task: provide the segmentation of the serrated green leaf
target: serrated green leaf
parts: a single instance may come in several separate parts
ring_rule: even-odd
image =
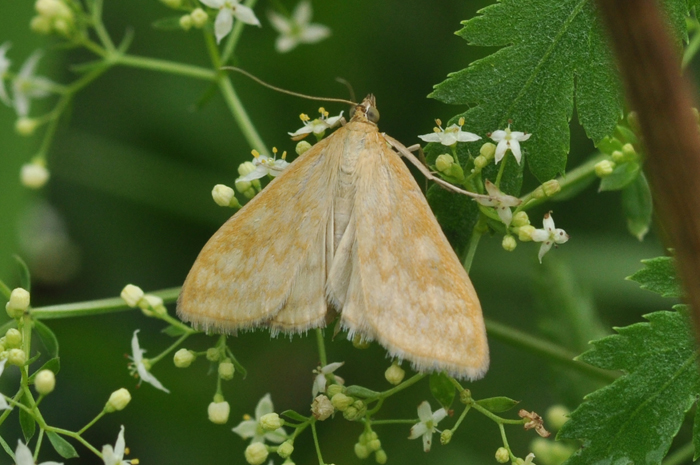
[[[49,370],[56,374],[60,371],[60,362],[59,358],[52,358],[45,363],[31,375],[28,379],[29,383],[33,383],[36,376],[40,371],[45,370]]]
[[[595,146],[602,152],[610,156],[614,151],[621,151],[623,145],[617,138],[606,136],[600,141]]]
[[[477,403],[481,406],[494,413],[499,413],[507,411],[515,406],[520,402],[514,400],[507,397],[499,396],[500,397],[495,397],[478,400]]]
[[[347,387],[344,393],[349,396],[363,398],[377,397],[380,393],[358,385],[352,385]]]
[[[428,189],[427,196],[428,201],[442,229],[453,248],[457,251],[458,255],[468,244],[472,234],[472,231],[478,219],[479,212],[477,204],[466,196],[452,193],[434,184]]]
[[[580,439],[584,446],[567,461],[566,465],[589,464],[659,464],[667,452],[684,419],[685,414],[696,401],[700,393],[700,373],[697,366],[698,352],[689,319],[684,306],[678,306],[675,312],[665,311],[644,315],[648,321],[617,329],[618,334],[592,342],[594,348],[578,358],[582,361],[604,369],[623,370],[625,374],[610,385],[588,395],[559,433],[558,439]]]
[[[281,413],[282,416],[285,416],[291,419],[304,422],[308,420],[308,417],[305,417],[302,415],[293,410],[286,410]]]
[[[645,267],[625,279],[639,283],[641,288],[657,293],[664,297],[678,298],[682,297],[682,289],[676,276],[675,267],[675,259],[672,257],[658,257],[653,259],[641,260]]]
[[[14,255],[14,259],[15,259],[19,266],[20,282],[21,287],[31,293],[31,277],[29,269],[24,260],[18,255]]]
[[[611,174],[601,179],[599,190],[599,192],[608,191],[621,190],[629,185],[639,176],[641,167],[639,163],[635,162],[627,162],[616,166]]]
[[[59,353],[59,344],[57,339],[55,335],[51,329],[46,325],[40,321],[36,320],[34,322],[34,329],[42,343],[43,343],[50,357],[54,358],[58,357]]]
[[[694,419],[693,426],[692,440],[694,448],[694,452],[693,461],[695,462],[700,456],[700,408],[696,408]]]
[[[442,372],[430,374],[429,383],[429,387],[432,395],[440,404],[446,410],[448,411],[454,400],[456,388],[452,383],[446,373]]]
[[[153,22],[152,25],[153,28],[159,30],[172,31],[177,30],[184,31],[180,24],[180,16],[174,16],[170,17],[161,18]]]
[[[36,423],[34,417],[28,412],[24,409],[19,409],[19,420],[21,428],[23,434],[25,439],[25,443],[28,443],[34,435],[36,430]],[[27,402],[26,396],[22,396],[21,403],[27,407],[30,408],[29,404]]]
[[[641,241],[649,230],[652,217],[652,212],[653,206],[651,192],[644,173],[640,173],[633,182],[622,190],[622,204],[626,219],[629,232]]]
[[[78,453],[72,445],[59,435],[56,433],[51,431],[47,431],[47,435],[52,445],[58,454],[67,459],[79,457]]]
[[[623,93],[612,55],[593,0],[502,0],[481,10],[480,15],[463,23],[464,28],[457,33],[472,45],[503,48],[460,71],[450,74],[447,80],[437,86],[430,96],[446,103],[472,106],[464,115],[466,130],[482,135],[504,127],[512,120],[512,129],[532,133],[532,138],[522,144],[526,161],[532,173],[542,182],[564,172],[569,148],[569,123],[576,103],[577,115],[587,134],[595,143],[612,134],[623,113]],[[679,20],[688,14],[688,6],[685,0],[665,0],[665,4],[677,42],[685,36],[685,25]]]
[[[185,334],[185,330],[179,326],[171,325],[169,325],[161,331],[163,333],[169,336],[173,337],[177,337],[181,336]]]

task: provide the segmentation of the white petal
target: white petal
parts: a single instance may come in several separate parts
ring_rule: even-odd
[[[9,107],[13,105],[9,97],[5,87],[4,81],[0,76],[0,99],[3,103]]]
[[[323,374],[330,374],[337,370],[339,368],[345,363],[343,362],[335,362],[322,367],[322,369],[321,370]]]
[[[343,117],[343,111],[341,111],[341,112],[338,116],[327,118],[325,121],[328,127],[332,128],[339,124],[340,122]]]
[[[207,6],[215,9],[219,9],[224,6],[224,4],[225,0],[200,0],[200,2]]]
[[[0,374],[1,376],[4,370],[5,365],[7,362],[7,358],[6,358],[0,361]]]
[[[526,134],[523,132],[515,131],[511,133],[512,140],[513,139],[514,139],[518,141],[526,141],[530,138],[531,134]]]
[[[500,142],[505,139],[506,133],[506,131],[502,130],[498,130],[493,132],[490,136],[492,140],[496,142]]]
[[[556,229],[554,233],[554,242],[557,244],[561,244],[566,243],[569,239],[569,235],[562,229]]]
[[[274,11],[268,11],[268,18],[273,28],[278,32],[284,35],[288,35],[292,29],[290,22],[287,18]]]
[[[552,242],[548,241],[547,242],[543,242],[540,248],[538,256],[539,262],[542,263],[542,259],[545,254],[550,250],[552,246]]]
[[[325,392],[327,381],[324,374],[318,374],[315,379],[312,389],[312,396],[315,398],[318,393],[321,392]]]
[[[512,139],[509,145],[512,152],[519,165],[521,162],[522,155],[519,142],[515,139]]]
[[[63,465],[63,463],[61,463],[53,461],[45,461],[47,462],[43,462],[40,464],[38,465]]]
[[[318,42],[330,36],[331,32],[330,28],[323,25],[317,24],[312,24],[307,27],[303,29],[299,35],[299,40],[304,43],[308,43],[309,44]]]
[[[447,412],[443,407],[432,414],[432,419],[434,422],[435,425],[447,416]]]
[[[441,138],[439,134],[439,133],[434,132],[429,134],[423,135],[419,135],[418,137],[422,140],[426,142],[441,142]]]
[[[137,363],[137,370],[140,377],[144,382],[148,383],[157,388],[167,393],[171,392],[166,388],[156,379],[154,375],[147,370],[146,369],[143,363]]]
[[[118,460],[122,460],[125,450],[124,425],[122,425],[115,444],[114,453]]]
[[[495,164],[498,164],[503,158],[508,148],[508,142],[504,139],[502,139],[498,144],[495,153]]]
[[[274,408],[273,404],[271,400],[271,395],[268,393],[260,399],[256,407],[255,412],[255,418],[259,421],[261,417],[267,414],[274,412]]]
[[[512,220],[512,212],[510,208],[506,206],[502,206],[498,208],[497,209],[497,213],[502,222],[504,223],[506,227],[509,227]]]
[[[475,134],[469,132],[463,131],[460,130],[457,134],[457,140],[460,142],[470,142],[475,141],[481,139],[481,137]]]
[[[295,8],[292,14],[292,17],[297,24],[297,25],[302,26],[309,23],[313,14],[311,2],[304,0],[302,0]]]
[[[23,64],[18,75],[19,78],[24,79],[30,79],[34,75],[35,69],[37,65],[43,54],[42,50],[36,50]]]
[[[431,447],[432,437],[432,432],[431,431],[427,432],[423,435],[423,440],[424,452],[429,452]]]
[[[29,115],[30,101],[28,97],[18,86],[14,86],[13,93],[13,105],[18,116],[23,117]]]
[[[298,40],[296,37],[288,35],[280,35],[276,40],[275,44],[275,48],[278,53],[286,53],[290,51],[295,48],[298,44]],[[309,133],[311,132],[311,128],[309,128]]]
[[[215,33],[217,40],[219,44],[223,37],[224,37],[230,33],[232,28],[233,22],[233,12],[228,8],[221,8],[216,18],[215,23]]]
[[[457,143],[457,139],[456,135],[452,132],[443,132],[440,136],[441,141],[440,139],[441,144],[447,146],[451,146]]]
[[[239,180],[246,181],[250,182],[256,179],[259,179],[267,175],[269,171],[267,167],[260,165],[256,166],[255,170],[245,176],[239,178]]]
[[[260,22],[252,9],[244,5],[239,5],[235,6],[234,14],[236,18],[245,23],[250,25],[261,26]]]
[[[131,344],[132,348],[132,359],[136,365],[142,364],[142,356],[144,351],[140,349],[139,342],[138,343],[137,333],[141,330],[135,330],[133,335]]]
[[[417,411],[419,418],[421,422],[425,422],[429,421],[433,419],[432,415],[432,411],[430,405],[427,401],[423,401],[418,407]]]
[[[0,393],[0,410],[9,410],[12,408],[11,407],[5,398],[5,396]]]
[[[544,215],[543,222],[543,228],[549,233],[553,232],[555,229],[555,224],[551,215],[551,214],[548,213]]]
[[[313,129],[310,125],[306,125],[293,133],[287,133],[291,136],[294,137],[306,134],[310,134]]]
[[[501,196],[502,194],[500,190],[491,181],[487,179],[485,182],[485,187],[487,191],[488,194],[492,197],[497,198]]]
[[[549,234],[546,230],[542,229],[537,229],[532,232],[531,237],[534,242],[544,242],[549,240],[550,239],[550,235]]]
[[[409,439],[415,439],[423,435],[428,431],[426,426],[425,423],[421,422],[416,424],[412,427],[410,432]]]
[[[243,438],[243,439],[247,439],[255,436],[257,429],[257,421],[253,420],[244,420],[240,424],[233,428],[233,432],[237,434]]]
[[[269,167],[269,173],[271,176],[275,177],[281,174],[290,164],[284,160],[280,159],[279,160],[275,160],[271,167]]]
[[[115,455],[113,449],[111,445],[104,445],[102,449],[103,460],[106,465],[117,465],[119,459]]]
[[[285,441],[288,437],[284,429],[279,427],[276,431],[270,432],[265,433],[264,438],[270,442],[279,444]]]
[[[15,452],[15,457],[16,465],[34,465],[34,460],[31,452],[29,448],[20,440],[18,440],[18,444],[17,448]]]

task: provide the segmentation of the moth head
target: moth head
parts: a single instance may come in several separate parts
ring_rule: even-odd
[[[361,104],[357,105],[351,113],[351,117],[356,120],[367,121],[376,124],[379,120],[380,115],[378,110],[376,107],[376,100],[373,94],[369,94],[362,102]]]

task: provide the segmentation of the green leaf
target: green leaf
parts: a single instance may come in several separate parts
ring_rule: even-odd
[[[20,408],[19,411],[19,420],[21,428],[23,434],[25,439],[25,443],[28,443],[34,435],[36,430],[36,423],[34,417],[28,412],[24,409]],[[28,408],[31,408],[28,403],[26,395],[21,398],[21,403]]]
[[[14,255],[14,258],[17,262],[19,266],[20,278],[20,284],[22,288],[31,293],[31,276],[28,267],[22,258],[18,255]]]
[[[169,325],[161,331],[163,333],[169,336],[173,337],[177,337],[181,336],[185,334],[185,330],[182,328],[178,326],[173,325]]]
[[[8,330],[12,328],[17,328],[17,321],[14,319],[12,319],[0,326],[0,334],[4,335],[7,331]]]
[[[473,229],[478,219],[479,212],[477,204],[465,195],[456,194],[448,191],[434,184],[428,189],[427,196],[428,201],[445,235],[459,256],[462,250],[467,246],[471,237]]]
[[[429,385],[430,391],[434,398],[439,402],[441,406],[448,410],[454,401],[456,388],[455,388],[447,374],[443,372],[433,373],[429,379]]]
[[[58,454],[67,459],[79,457],[78,453],[72,445],[63,438],[56,433],[51,431],[47,431],[47,435],[51,443]]]
[[[651,222],[653,209],[651,192],[646,178],[644,174],[640,172],[633,182],[622,190],[622,205],[627,221],[627,225],[629,232],[641,241],[647,233]]]
[[[36,320],[34,322],[34,329],[47,350],[50,357],[54,358],[58,357],[59,353],[59,344],[57,339],[55,335],[51,329],[40,321]]]
[[[244,380],[247,376],[247,371],[245,367],[241,364],[233,354],[227,346],[227,354],[231,360],[234,366],[236,372],[238,372],[242,377]]]
[[[481,10],[480,15],[463,23],[464,28],[457,33],[472,45],[502,48],[491,55],[472,63],[466,69],[450,74],[447,80],[437,86],[430,96],[446,103],[472,106],[463,115],[466,121],[465,130],[482,135],[505,127],[512,119],[512,130],[529,132],[533,136],[522,144],[526,161],[532,173],[542,182],[564,172],[570,143],[569,126],[576,102],[577,115],[587,134],[595,143],[612,134],[623,113],[623,97],[622,88],[602,25],[596,12],[596,2],[589,0],[502,0]],[[672,22],[672,30],[678,43],[685,37],[685,26],[680,18],[688,15],[687,0],[666,0],[664,4]]]
[[[33,383],[37,373],[43,370],[49,370],[56,374],[60,371],[60,362],[59,358],[52,358],[45,363],[30,376],[28,380],[30,384]]]
[[[500,397],[495,397],[478,400],[476,403],[490,411],[494,413],[499,413],[507,411],[515,406],[520,402],[514,400],[507,397],[499,396]]]
[[[174,31],[175,30],[184,31],[180,24],[180,16],[172,16],[158,19],[152,23],[152,27],[158,30]]]
[[[606,177],[602,178],[598,192],[620,190],[631,184],[639,175],[640,171],[640,165],[636,162],[627,162],[616,166],[612,173]]]
[[[676,276],[675,269],[675,259],[672,257],[658,257],[653,259],[641,260],[645,267],[625,279],[639,283],[641,288],[657,293],[664,297],[679,298],[683,295],[681,286]]]
[[[692,440],[694,448],[694,452],[693,463],[700,457],[700,408],[696,408],[695,415],[694,419],[693,426]]]
[[[623,146],[622,142],[618,139],[613,137],[606,136],[600,141],[596,145],[599,151],[608,155],[611,155],[615,151],[621,151]]]
[[[622,370],[625,374],[610,385],[588,395],[559,433],[558,439],[578,439],[583,441],[583,447],[567,461],[566,465],[589,464],[659,464],[666,454],[688,411],[700,396],[700,373],[697,366],[698,355],[692,329],[685,307],[679,305],[676,312],[662,311],[644,316],[649,321],[617,329],[618,335],[609,336],[593,342],[593,349],[580,356],[580,360],[603,369]]]
[[[309,418],[302,415],[293,410],[286,410],[280,414],[294,420],[305,422],[309,420]]]
[[[380,393],[358,385],[352,385],[347,387],[344,393],[348,396],[363,398],[377,397]]]

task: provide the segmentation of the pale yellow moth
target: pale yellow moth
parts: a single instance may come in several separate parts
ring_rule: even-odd
[[[266,325],[274,333],[299,333],[328,324],[338,312],[341,326],[350,336],[359,335],[366,340],[376,340],[394,357],[410,361],[418,371],[446,371],[457,378],[476,379],[485,375],[490,359],[481,307],[471,281],[440,228],[413,176],[389,143],[405,155],[410,155],[406,148],[378,131],[374,96],[369,96],[357,107],[351,121],[309,149],[219,229],[201,251],[185,281],[178,302],[178,315],[198,328],[229,333]]]

